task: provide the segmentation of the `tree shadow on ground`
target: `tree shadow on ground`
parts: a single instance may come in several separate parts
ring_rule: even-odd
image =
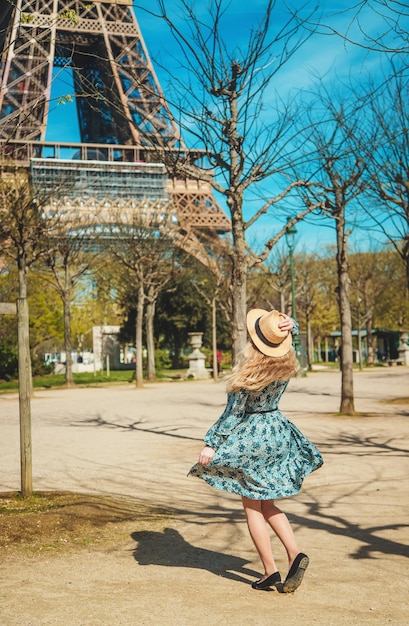
[[[130,535],[137,545],[133,552],[134,559],[141,565],[152,565],[170,567],[185,567],[191,569],[197,568],[209,571],[218,576],[249,584],[248,576],[259,577],[259,573],[247,567],[249,561],[239,557],[190,545],[176,529],[167,527],[162,532],[154,531],[144,531],[134,532]]]
[[[306,517],[298,515],[289,515],[290,521],[295,524],[314,530],[328,533],[332,535],[344,536],[356,540],[359,544],[355,550],[349,554],[350,557],[357,560],[375,558],[375,553],[381,553],[385,555],[408,556],[408,548],[406,544],[381,536],[385,532],[392,532],[409,528],[407,524],[400,523],[375,526],[365,528],[356,523],[352,523],[340,516],[332,516],[317,512],[317,517]]]
[[[349,554],[351,559],[372,559],[382,555],[408,556],[407,545],[395,537],[405,531],[408,525],[403,515],[390,524],[364,524],[368,519],[367,512],[362,520],[356,521],[353,503],[363,498],[367,507],[373,506],[378,512],[380,504],[376,493],[386,480],[391,481],[392,477],[384,478],[384,460],[393,458],[401,460],[407,458],[408,449],[405,441],[400,437],[383,434],[363,436],[350,430],[345,430],[335,434],[331,431],[325,432],[325,427],[314,441],[325,457],[343,454],[350,464],[361,459],[377,461],[371,464],[369,475],[365,474],[369,467],[357,463],[355,477],[347,476],[341,495],[338,488],[327,487],[325,491],[325,505],[318,498],[310,497],[304,486],[298,498],[308,511],[304,515],[288,515],[293,523],[312,530],[317,530],[335,536],[353,538],[356,544]],[[139,543],[134,552],[135,559],[142,564],[152,564],[180,567],[198,567],[229,578],[249,582],[243,576],[257,574],[245,567],[248,561],[225,554],[191,546],[176,530],[169,528],[162,533],[143,532],[134,534],[133,539]],[[196,438],[183,434],[177,429],[146,428],[142,420],[124,424],[106,421],[100,416],[83,421],[84,426],[122,429],[129,432],[142,431],[170,438],[196,440]],[[221,520],[217,515],[214,519],[210,512],[203,519],[203,512],[174,509],[173,515],[194,524],[207,524]],[[334,510],[344,509],[346,505],[351,507],[351,516],[337,514]],[[403,469],[393,480],[403,479],[406,475]],[[160,502],[160,493],[156,500]],[[229,523],[232,519],[223,519]]]
[[[408,454],[408,449],[401,437],[395,436],[393,437],[384,435],[380,436],[363,436],[352,432],[340,431],[335,437],[329,432],[315,438],[315,442],[318,447],[324,456],[328,454],[339,455],[341,450],[347,452],[348,456],[353,457],[367,457],[372,456],[377,458],[384,457],[398,457],[407,458]]]
[[[180,433],[183,427],[170,428],[166,430],[157,428],[148,428],[143,426],[147,421],[142,419],[127,423],[121,423],[113,421],[109,421],[103,418],[99,415],[95,415],[97,416],[85,419],[80,422],[81,426],[102,427],[126,431],[135,431],[158,435],[162,435],[173,438],[184,439],[194,441],[202,441],[202,438],[194,437],[186,435]]]

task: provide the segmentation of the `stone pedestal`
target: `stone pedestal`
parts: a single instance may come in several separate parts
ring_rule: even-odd
[[[398,350],[398,361],[404,365],[409,366],[409,351],[408,338],[408,334],[407,332],[403,332],[400,337],[400,342]]]
[[[209,372],[205,366],[205,355],[199,350],[202,345],[202,339],[203,333],[199,332],[188,333],[189,337],[189,342],[192,348],[192,353],[188,356],[189,364],[189,368],[186,375],[187,378],[202,379],[209,377]]]

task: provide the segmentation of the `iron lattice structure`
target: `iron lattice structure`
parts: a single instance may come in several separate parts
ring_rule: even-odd
[[[3,55],[2,84],[0,99],[2,118],[0,137],[17,139],[44,141],[45,137],[53,74],[53,67],[72,67],[82,143],[107,143],[152,145],[160,139],[170,146],[179,147],[181,143],[179,134],[163,96],[131,5],[133,0],[122,0],[111,2],[67,0],[0,0],[0,11],[4,29],[1,38]]]
[[[199,231],[219,233],[230,231],[230,222],[213,197],[210,184],[198,181],[173,179],[167,175],[163,163],[161,175],[167,183],[152,187],[152,166],[160,161],[157,150],[158,146],[184,154],[192,162],[195,157],[185,147],[162,92],[132,7],[132,0],[0,0],[0,52],[1,56],[0,127],[1,158],[30,167],[35,184],[41,185],[45,180],[58,179],[75,171],[87,192],[87,196],[77,187],[76,194],[68,202],[91,208],[93,203],[122,203],[128,207],[137,200],[155,201],[152,195],[157,189],[159,203],[168,198],[184,233],[189,231],[194,242]],[[47,142],[46,135],[54,67],[71,69],[81,143]],[[115,180],[125,177],[123,170],[132,178],[132,185],[115,184]],[[143,185],[146,185],[144,198],[129,195],[136,187],[143,196]]]

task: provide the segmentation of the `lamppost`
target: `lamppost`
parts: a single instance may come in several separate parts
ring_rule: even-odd
[[[293,250],[294,251],[295,236],[297,232],[295,225],[290,226],[292,227],[287,227],[285,234],[286,242],[288,247],[290,264],[291,287],[292,301],[292,317],[295,318],[296,316],[295,290],[294,277]],[[287,222],[291,221],[292,217],[287,217]]]
[[[362,355],[362,343],[361,326],[361,322],[360,307],[362,300],[361,298],[358,298],[357,317],[357,322],[358,348],[358,352],[359,370],[361,371],[363,370]]]
[[[291,286],[292,302],[292,317],[296,320],[296,312],[295,291],[294,274],[293,251],[294,253],[295,236],[297,232],[295,225],[290,226],[292,227],[287,227],[285,234],[286,241],[289,253],[290,267]],[[298,338],[296,334],[294,338],[295,351],[298,356]],[[287,223],[291,221],[292,217],[287,217]]]

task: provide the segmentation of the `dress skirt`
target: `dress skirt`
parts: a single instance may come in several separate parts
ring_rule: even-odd
[[[277,409],[265,410],[265,395],[257,398],[258,403],[253,401],[253,409],[247,413],[248,397],[231,394],[225,412],[214,426],[210,429],[205,437],[205,443],[215,449],[215,454],[209,465],[195,464],[188,474],[201,478],[216,489],[258,500],[268,500],[292,496],[300,491],[304,478],[323,464],[322,456],[314,444],[290,421]],[[276,385],[270,392],[269,398],[277,401],[285,387]]]

